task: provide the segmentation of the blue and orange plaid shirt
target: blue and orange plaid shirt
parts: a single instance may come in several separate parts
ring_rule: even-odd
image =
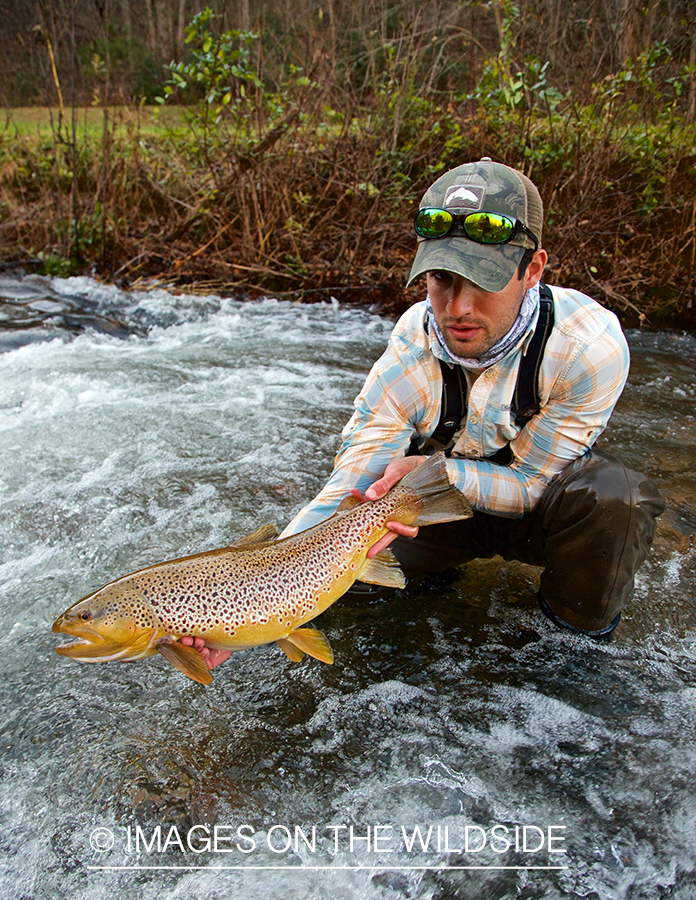
[[[465,369],[468,387],[467,413],[447,464],[450,481],[462,491],[474,509],[506,517],[522,517],[529,513],[553,477],[592,446],[604,429],[626,382],[629,365],[628,345],[616,316],[586,295],[574,290],[552,287],[556,320],[545,350],[539,377],[540,412],[521,429],[515,425],[511,405],[521,359],[527,350],[536,324],[537,315],[519,344],[498,363],[483,371]],[[363,491],[382,475],[389,462],[407,453],[412,436],[429,437],[439,424],[443,380],[438,359],[452,364],[445,348],[425,329],[426,303],[421,301],[409,309],[396,324],[384,353],[374,365],[355,403],[355,411],[342,433],[343,440],[329,481],[319,494],[286,528],[283,537],[310,527],[330,516],[352,487]],[[513,458],[509,467],[494,463],[487,459],[509,443]]]

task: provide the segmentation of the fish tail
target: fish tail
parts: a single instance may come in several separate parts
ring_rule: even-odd
[[[404,488],[415,493],[424,506],[414,524],[425,525],[448,522],[468,518],[473,514],[469,504],[464,496],[448,479],[444,452],[438,452],[407,474],[398,484],[397,488]]]

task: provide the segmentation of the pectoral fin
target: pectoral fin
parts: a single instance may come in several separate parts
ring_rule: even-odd
[[[156,650],[166,659],[191,679],[204,685],[210,684],[213,679],[211,672],[201,654],[193,648],[167,638],[163,638],[155,643]]]
[[[326,637],[319,630],[304,628],[295,630],[284,639],[284,643],[289,643],[303,653],[305,653],[323,662],[330,664],[334,663],[334,656],[333,651]]]
[[[367,560],[367,564],[358,578],[363,582],[397,588],[405,588],[406,580],[397,560],[391,550],[385,549],[372,558]]]
[[[288,639],[280,639],[276,642],[290,660],[297,662],[301,661],[305,654],[291,643]]]

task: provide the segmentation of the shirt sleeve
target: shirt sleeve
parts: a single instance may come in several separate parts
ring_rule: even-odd
[[[580,348],[567,359],[551,388],[547,402],[509,444],[514,457],[510,466],[503,466],[484,460],[449,459],[447,465],[450,479],[466,496],[473,508],[509,517],[522,517],[530,512],[553,477],[592,446],[604,429],[626,382],[629,365],[628,345],[618,323]],[[549,359],[551,365],[560,361]]]
[[[384,354],[373,367],[355,403],[355,411],[342,432],[343,441],[336,458],[332,475],[317,497],[296,516],[282,533],[282,538],[306,529],[329,517],[353,487],[363,491],[383,474],[386,467],[392,460],[405,455],[413,435],[427,429],[438,413],[442,382],[439,365],[434,359],[424,359],[398,335],[393,336]]]

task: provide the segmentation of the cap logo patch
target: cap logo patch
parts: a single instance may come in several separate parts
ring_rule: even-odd
[[[444,200],[444,208],[449,208],[456,207],[476,210],[480,209],[485,191],[484,187],[469,185],[454,185],[447,188]]]

